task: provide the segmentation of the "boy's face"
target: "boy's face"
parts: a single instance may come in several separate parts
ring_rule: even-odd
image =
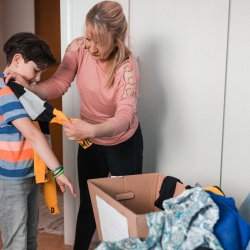
[[[13,58],[13,72],[21,76],[27,81],[30,83],[39,81],[41,77],[43,70],[40,70],[34,62],[32,61],[25,62],[23,58],[20,54],[16,54]]]

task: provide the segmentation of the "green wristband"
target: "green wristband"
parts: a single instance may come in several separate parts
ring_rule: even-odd
[[[60,175],[64,173],[64,169],[63,169],[58,172],[58,173],[54,175],[54,178],[56,178],[60,176]]]
[[[63,166],[59,165],[58,167],[53,170],[50,170],[51,173],[53,173],[58,170],[60,170],[60,172],[63,168]]]

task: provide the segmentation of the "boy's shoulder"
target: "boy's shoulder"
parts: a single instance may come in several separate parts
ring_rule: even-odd
[[[14,95],[13,91],[8,87],[10,86],[8,86],[2,81],[0,81],[0,97],[4,97],[7,98],[12,96],[13,95]]]
[[[0,103],[1,109],[1,113],[4,113],[11,116],[11,112],[14,112],[14,110],[18,110],[18,112],[22,110],[23,108],[22,103],[21,105],[20,101],[11,88],[2,81],[0,81],[0,97],[1,101]]]
[[[29,116],[28,115],[17,96],[14,93],[10,87],[4,83],[5,82],[0,81],[0,100],[1,98],[0,105],[0,112],[3,119],[6,123],[10,122],[19,118],[25,117]]]
[[[4,81],[0,80],[0,87],[1,89],[7,85],[5,84]]]

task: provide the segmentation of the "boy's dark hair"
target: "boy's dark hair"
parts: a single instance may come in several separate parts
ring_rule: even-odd
[[[50,48],[46,42],[34,34],[29,32],[21,32],[15,34],[8,39],[4,45],[3,49],[6,55],[7,65],[11,64],[12,59],[15,54],[21,54],[25,62],[32,61],[36,64],[39,69],[42,70],[48,67],[49,66],[54,65],[56,64],[56,60],[53,55],[50,49]]]

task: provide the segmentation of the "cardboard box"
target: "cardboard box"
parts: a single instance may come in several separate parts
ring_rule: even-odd
[[[148,233],[148,227],[146,221],[146,213],[160,210],[153,205],[155,201],[159,196],[159,192],[163,179],[167,176],[157,173],[148,174],[132,175],[128,176],[111,178],[92,179],[88,180],[88,185],[96,223],[97,227],[98,236],[101,241],[116,241],[130,237],[139,237],[146,240]],[[177,183],[177,184],[174,196],[179,195],[185,188],[183,184]]]

